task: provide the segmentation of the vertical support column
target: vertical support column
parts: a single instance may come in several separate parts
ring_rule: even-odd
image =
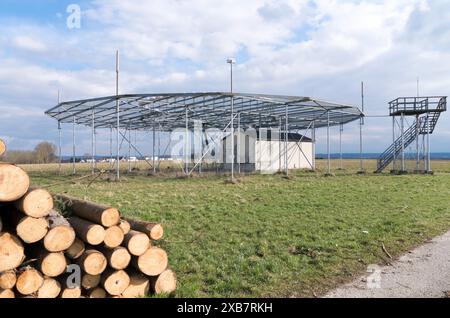
[[[312,162],[313,170],[316,170],[316,134],[315,121],[313,121],[312,124]]]
[[[343,124],[340,124],[340,128],[339,141],[340,160],[340,170],[343,170],[343,159],[342,142],[343,127]]]
[[[282,119],[280,116],[279,121],[279,134],[278,138],[279,156],[279,171],[281,174],[282,170],[282,136],[283,136],[282,129]]]
[[[365,109],[364,90],[364,82],[361,82],[361,92],[362,110],[363,114],[361,115],[360,122],[360,169],[359,173],[363,174],[364,173],[363,158],[363,136],[364,116]]]
[[[396,120],[395,116],[392,116],[392,120],[393,144],[393,169],[391,169],[395,172],[396,171],[397,159],[397,154],[396,137],[396,133],[395,135],[396,127]]]
[[[72,140],[73,146],[72,144],[73,152],[72,166],[73,170],[72,172],[74,176],[76,173],[76,167],[75,162],[76,164],[76,157],[75,159],[76,154],[75,137],[75,130],[76,120],[74,115],[73,120],[73,125]]]
[[[416,171],[419,171],[420,169],[420,160],[419,145],[420,127],[419,119],[419,115],[416,115]]]
[[[92,154],[91,161],[92,159],[91,166],[91,173],[94,174],[95,172],[95,112],[93,108],[92,113],[92,121],[91,125],[92,131],[92,146],[91,152]]]
[[[405,160],[405,148],[404,123],[405,117],[403,112],[401,115],[401,168],[402,172],[406,171]]]
[[[62,172],[62,130],[61,123],[62,122],[58,121],[58,130],[59,140],[58,145],[59,163],[59,173],[61,176]]]
[[[185,174],[188,175],[189,173],[188,151],[188,146],[190,141],[188,140],[189,138],[189,126],[188,109],[186,105],[185,106]]]
[[[161,134],[161,126],[159,123],[158,132],[158,170],[160,169],[161,155],[161,138],[160,140]]]
[[[289,165],[288,159],[289,161],[288,154],[288,144],[289,120],[289,111],[287,103],[285,106],[285,173],[287,177],[289,174],[289,168],[288,163]]]
[[[113,156],[113,127],[111,124],[110,129],[110,159],[112,162]]]
[[[427,122],[427,136],[426,134],[427,142],[427,173],[431,173],[432,172],[431,165],[431,155],[430,136],[430,118],[428,113],[426,118]]]
[[[153,168],[153,173],[156,174],[156,160],[155,156],[156,156],[155,150],[156,138],[156,128],[154,124],[153,129],[153,134],[152,150],[153,164],[152,162]]]
[[[241,174],[241,120],[240,113],[238,113],[238,127],[237,152],[238,171],[239,174]]]
[[[116,169],[116,178],[118,182],[120,179],[120,113],[119,92],[119,51],[116,51],[116,114],[117,144],[117,151],[116,162],[117,160]]]
[[[132,145],[131,138],[131,132],[130,123],[128,126],[128,173],[131,173],[132,168],[131,167],[131,143]]]
[[[234,150],[235,146],[234,139],[234,97],[232,94],[231,99],[231,162],[232,160],[231,169],[231,179],[234,180],[234,169],[235,161]]]
[[[330,114],[328,110],[327,112],[327,174],[330,175],[331,175],[331,155],[330,138]]]

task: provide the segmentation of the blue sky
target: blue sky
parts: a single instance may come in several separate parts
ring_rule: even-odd
[[[55,104],[58,89],[62,92],[62,99],[66,100],[108,95],[114,93],[114,50],[120,48],[122,57],[122,93],[150,92],[224,91],[228,89],[226,57],[237,56],[235,88],[242,92],[312,96],[322,99],[356,105],[360,104],[359,89],[361,79],[366,83],[367,115],[387,114],[387,102],[399,96],[416,94],[416,78],[420,77],[421,95],[449,95],[450,84],[450,2],[437,0],[360,1],[352,0],[226,0],[220,1],[200,0],[184,1],[174,0],[122,1],[116,0],[76,1],[46,0],[38,1],[24,0],[20,1],[4,0],[0,2],[0,138],[6,139],[11,149],[29,149],[42,140],[57,141],[56,124],[44,115],[44,111]],[[365,128],[366,152],[382,152],[391,139],[390,119],[369,119]],[[450,151],[450,115],[445,113],[432,139],[433,151],[440,152]],[[356,152],[358,148],[358,125],[354,123],[345,127],[343,147],[346,152]],[[68,6],[74,2],[82,9],[81,29],[69,29],[66,23]],[[90,152],[89,128],[78,127],[77,132],[78,153]],[[151,135],[138,134],[139,145],[147,154],[151,146]],[[100,152],[108,153],[108,135],[99,131]],[[70,127],[64,127],[64,153],[70,153]],[[318,152],[325,151],[324,131],[319,133]],[[332,149],[337,150],[337,128]]]

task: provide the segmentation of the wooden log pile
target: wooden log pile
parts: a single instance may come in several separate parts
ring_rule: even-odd
[[[138,221],[122,218],[120,212],[115,208],[61,195],[52,196],[47,190],[31,187],[28,175],[22,169],[10,164],[0,163],[0,298],[26,297],[31,298],[108,298],[132,298],[143,297],[153,294],[171,294],[175,292],[177,280],[174,272],[168,268],[168,255],[156,243],[163,235],[163,229],[160,224]],[[71,285],[67,268],[70,264],[77,264],[81,270],[80,286]],[[54,208],[54,200],[62,203],[64,212],[69,212],[69,217],[64,217]]]

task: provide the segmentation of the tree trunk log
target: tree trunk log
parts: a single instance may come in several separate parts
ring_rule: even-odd
[[[2,272],[14,269],[21,265],[24,259],[25,259],[24,250],[23,244],[21,243],[20,239],[15,236],[8,233],[0,233],[0,272]]]
[[[142,255],[138,257],[134,257],[132,260],[132,263],[135,268],[140,270],[143,273],[149,276],[156,276],[160,275],[163,271],[167,269],[168,264],[168,260],[167,253],[163,249],[156,247],[151,247]]]
[[[120,219],[120,222],[118,226],[121,228],[124,234],[125,235],[129,233],[131,229],[131,227],[128,221],[122,219],[121,221]],[[1,232],[1,228],[0,230]]]
[[[38,290],[37,294],[37,298],[55,299],[56,298],[60,295],[61,291],[61,284],[56,280],[52,278],[45,278],[42,287]]]
[[[44,282],[44,278],[42,274],[37,270],[31,267],[25,267],[17,277],[16,288],[19,293],[26,296],[31,295],[37,292],[42,286]]]
[[[92,275],[98,275],[104,272],[107,266],[107,261],[104,255],[100,252],[96,250],[87,250],[77,261],[77,263],[85,273]]]
[[[66,219],[56,211],[53,209],[47,217],[47,222],[48,220],[50,230],[44,239],[44,247],[50,252],[61,252],[66,250],[74,243],[75,239],[75,231]]]
[[[61,195],[57,195],[56,198],[60,200],[77,216],[101,225],[105,227],[110,227],[119,224],[120,220],[120,215],[119,211],[115,208],[110,207],[103,205],[98,204],[87,201],[81,200],[67,196]]]
[[[127,268],[130,263],[131,259],[131,255],[125,247],[117,247],[113,249],[103,248],[99,250],[103,253],[107,260],[110,267],[116,270],[122,270]]]
[[[113,269],[109,269],[104,273],[102,275],[102,285],[104,288],[110,295],[115,296],[121,295],[130,284],[130,278],[126,272],[122,270],[117,271],[111,270]]]
[[[132,230],[126,235],[124,239],[123,246],[127,247],[130,253],[135,256],[140,256],[146,252],[149,248],[151,245],[149,237],[146,234]]]
[[[52,196],[49,192],[43,189],[30,188],[25,195],[14,203],[15,207],[26,215],[36,218],[40,218],[48,216],[53,208],[54,205]]]
[[[122,294],[123,299],[124,298],[141,298],[146,296],[149,294],[150,286],[150,282],[148,278],[144,275],[140,273],[134,273],[130,275],[130,284],[127,288]]]
[[[106,229],[105,234],[104,242],[105,246],[109,248],[113,248],[117,247],[121,245],[124,239],[124,235],[122,229],[118,226],[113,226]]]
[[[9,270],[2,273],[0,273],[0,289],[6,290],[11,289],[13,289],[16,283],[17,279],[17,278],[16,274],[14,270]]]
[[[95,288],[99,286],[101,279],[101,275],[95,275],[85,274],[82,276],[81,283],[82,287],[86,290],[90,290]]]
[[[94,246],[99,245],[104,242],[105,237],[106,233],[104,228],[100,225],[92,223],[83,219],[77,217],[73,217],[69,219],[69,223],[71,224],[75,231],[78,237],[84,241],[84,242]]]
[[[49,252],[40,244],[35,244],[27,247],[26,251],[27,257],[32,259],[36,259],[36,268],[42,273],[46,276],[51,278],[59,276],[64,273],[67,267],[67,262],[63,252]]]
[[[15,298],[15,296],[14,291],[7,289],[1,289],[0,287],[0,299],[11,299]]]
[[[76,238],[73,244],[65,251],[66,255],[69,259],[74,260],[78,259],[85,251],[85,245],[83,241],[77,238]]]
[[[167,295],[171,294],[176,290],[177,284],[177,279],[175,274],[172,270],[168,269],[163,272],[158,276],[154,276],[150,278],[150,279],[152,290],[155,294],[167,294]]]
[[[0,156],[1,156],[6,152],[7,146],[6,148],[6,144],[1,138],[0,140]]]
[[[162,225],[158,223],[154,223],[141,221],[132,220],[127,218],[126,221],[128,221],[132,229],[136,231],[142,232],[148,235],[150,239],[155,240],[160,240],[163,236],[164,233]]]
[[[107,293],[104,289],[100,287],[97,287],[92,290],[88,292],[88,297],[91,298],[98,298],[100,299],[107,298]]]
[[[28,190],[30,183],[28,175],[25,171],[18,167],[14,165],[4,163],[0,163],[0,202],[12,202],[17,200],[21,198]]]
[[[37,242],[43,239],[47,235],[49,226],[47,220],[43,218],[36,218],[28,216],[17,210],[13,207],[5,208],[3,213],[5,222],[10,228],[14,230],[19,238],[24,242],[28,244],[32,244]]]

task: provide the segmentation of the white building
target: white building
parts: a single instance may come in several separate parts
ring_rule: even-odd
[[[264,130],[260,133],[253,130],[253,132],[245,132],[235,133],[234,145],[235,159],[235,168],[241,163],[241,171],[257,171],[267,173],[281,171],[285,170],[286,155],[286,146],[287,148],[287,153],[288,169],[292,170],[299,169],[306,169],[313,170],[315,167],[315,146],[311,138],[294,133],[289,133],[287,144],[285,141],[285,134],[278,131]],[[231,155],[231,135],[222,140],[222,159],[226,170],[231,169],[232,156]],[[240,145],[240,153],[238,153],[238,145]]]

